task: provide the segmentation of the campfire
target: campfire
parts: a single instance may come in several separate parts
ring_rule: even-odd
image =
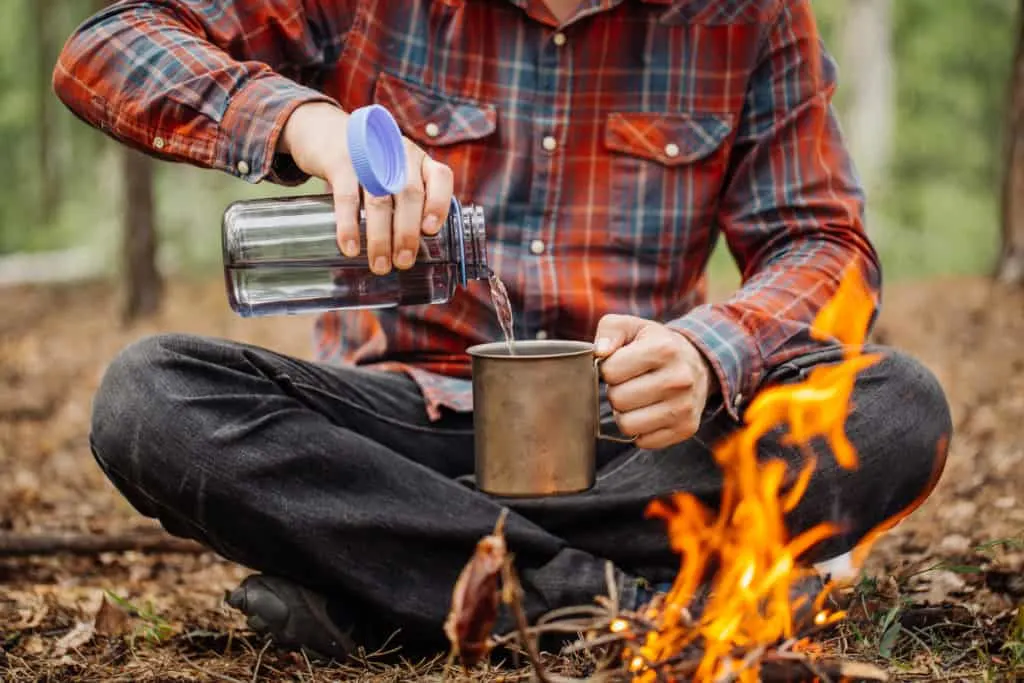
[[[814,368],[802,382],[765,388],[746,410],[743,428],[716,446],[714,454],[724,474],[724,490],[718,511],[710,509],[692,495],[681,493],[649,505],[647,515],[664,520],[670,545],[680,558],[680,568],[671,589],[634,613],[620,610],[612,581],[609,595],[597,598],[597,604],[554,611],[528,627],[518,601],[518,584],[501,535],[501,521],[493,534],[483,539],[456,585],[445,630],[464,666],[472,666],[489,648],[514,642],[525,648],[540,680],[567,680],[544,672],[537,654],[536,638],[543,633],[580,634],[583,638],[565,651],[604,652],[604,671],[635,683],[674,680],[707,682],[777,680],[886,680],[884,673],[870,667],[824,659],[812,639],[814,634],[844,618],[844,613],[827,608],[831,584],[810,597],[795,588],[809,584],[815,571],[800,562],[807,550],[842,531],[837,525],[825,522],[790,538],[783,517],[800,502],[817,464],[810,440],[825,439],[842,468],[856,468],[859,457],[843,431],[857,374],[879,360],[862,349],[874,302],[856,266],[846,270],[836,293],[813,323],[812,336],[824,342],[839,341],[845,349],[841,363]],[[782,460],[758,460],[758,441],[780,425],[786,428],[786,439],[806,456],[795,477]],[[489,636],[500,597],[514,610],[519,626],[515,633],[496,638]],[[854,553],[857,563],[874,537],[873,533]],[[805,677],[792,675],[798,668]]]

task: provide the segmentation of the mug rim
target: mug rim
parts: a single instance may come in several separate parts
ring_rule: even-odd
[[[554,347],[550,353],[534,353],[522,355],[509,355],[506,342],[500,341],[477,344],[466,349],[466,353],[472,357],[481,359],[517,361],[562,358],[584,355],[595,351],[595,345],[589,342],[573,340],[545,339],[547,340],[528,339],[512,342],[516,348]],[[501,353],[492,353],[499,350]]]

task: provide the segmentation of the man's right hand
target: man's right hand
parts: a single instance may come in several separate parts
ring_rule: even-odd
[[[436,235],[447,217],[453,190],[453,174],[449,167],[432,159],[411,141],[403,137],[408,161],[408,185],[396,196],[375,197],[367,193],[363,202],[366,214],[367,256],[371,270],[379,276],[390,272],[391,268],[408,269],[414,264],[421,234]],[[347,150],[347,126],[349,115],[330,103],[316,102],[301,105],[291,114],[279,139],[278,152],[290,155],[301,170],[328,183],[335,203],[338,245],[343,254],[350,257],[359,256],[359,230],[358,225],[361,189]]]

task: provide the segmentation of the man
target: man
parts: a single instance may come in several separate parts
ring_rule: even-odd
[[[812,340],[808,325],[834,292],[843,269],[854,263],[877,292],[880,265],[862,224],[862,196],[830,106],[837,70],[819,43],[809,0],[263,0],[121,0],[90,19],[70,38],[55,70],[55,91],[78,116],[124,143],[160,158],[220,170],[250,182],[300,183],[312,176],[328,182],[336,202],[340,249],[351,254],[360,193],[345,147],[347,112],[376,101],[393,112],[408,140],[410,185],[394,198],[366,198],[369,267],[379,274],[410,267],[420,233],[436,233],[452,195],[486,208],[490,262],[511,291],[518,336],[597,340],[608,387],[604,418],[635,439],[635,447],[600,443],[598,485],[585,494],[546,499],[496,500],[474,490],[468,345],[501,338],[485,282],[468,286],[449,305],[324,315],[317,320],[317,363],[227,341],[169,334],[145,339],[124,350],[109,367],[95,402],[91,447],[102,469],[140,512],[258,572],[228,599],[281,644],[336,657],[399,626],[408,641],[437,643],[457,573],[507,505],[507,538],[522,577],[530,618],[556,606],[585,603],[605,591],[605,561],[612,561],[626,603],[646,599],[645,585],[672,580],[677,568],[661,523],[643,518],[650,499],[685,489],[714,505],[722,481],[708,447],[740,424],[745,406],[766,385],[800,378],[815,365],[839,361],[838,348]],[[846,532],[815,549],[811,563],[842,557],[873,527],[927,495],[952,428],[945,397],[931,373],[905,355],[885,349],[883,360],[859,378],[847,427],[862,464],[848,473],[824,452],[808,494],[787,520],[794,533],[826,519],[842,523]],[[743,274],[743,287],[725,303],[705,304],[703,272],[720,230]],[[796,451],[772,439],[763,454],[799,462]]]

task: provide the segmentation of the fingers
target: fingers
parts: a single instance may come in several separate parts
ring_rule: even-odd
[[[350,257],[359,256],[360,246],[359,215],[360,202],[359,187],[356,177],[351,173],[340,172],[335,174],[327,181],[333,196],[336,223],[337,227],[337,239],[339,248],[344,255]]]
[[[365,193],[364,207],[366,218],[366,234],[368,262],[372,271],[378,275],[384,275],[391,271],[392,261],[392,222],[394,211],[392,196],[388,195],[378,197]]]
[[[386,274],[392,267],[403,270],[413,267],[420,245],[420,234],[436,235],[446,220],[453,192],[453,176],[449,167],[433,160],[413,144],[406,141],[410,183],[393,197],[376,198],[368,195],[365,200],[367,229],[368,259],[374,274]]]
[[[447,218],[454,189],[454,178],[451,169],[446,165],[435,161],[424,154],[420,168],[425,190],[425,199],[421,229],[425,235],[435,235]]]
[[[674,333],[664,333],[652,328],[648,333],[642,333],[643,327],[635,338],[630,340],[602,362],[602,376],[609,385],[621,384],[650,371],[676,364],[679,351],[678,342]],[[685,377],[692,380],[692,375],[688,373]],[[642,321],[645,326],[648,321]]]
[[[681,400],[669,402],[661,402],[635,410],[616,415],[616,421],[620,430],[624,435],[637,438],[638,445],[647,448],[651,446],[641,445],[640,441],[661,431],[670,432],[672,436],[672,442],[678,442],[693,435],[699,426],[699,417],[692,402]]]
[[[618,412],[623,413],[639,409],[661,401],[670,400],[693,388],[694,381],[690,374],[682,371],[673,372],[661,370],[640,375],[621,384],[609,386],[607,393],[609,403]]]
[[[423,176],[421,168],[425,154],[406,140],[407,170],[408,184],[394,197],[393,244],[393,252],[392,256],[395,267],[399,269],[407,269],[413,265],[418,247],[425,200],[425,193]]]
[[[689,438],[692,434],[681,436],[676,430],[670,429],[660,429],[654,432],[640,436],[634,441],[635,447],[648,450],[657,450],[667,448],[676,444],[682,439]]]
[[[610,314],[602,317],[598,324],[596,335],[596,355],[601,358],[606,357],[618,350],[619,348],[633,340],[642,328],[647,323],[644,319],[632,316]]]
[[[648,346],[640,343],[626,345],[621,347],[601,363],[601,372],[603,380],[610,386],[621,385],[663,366],[665,361]]]

